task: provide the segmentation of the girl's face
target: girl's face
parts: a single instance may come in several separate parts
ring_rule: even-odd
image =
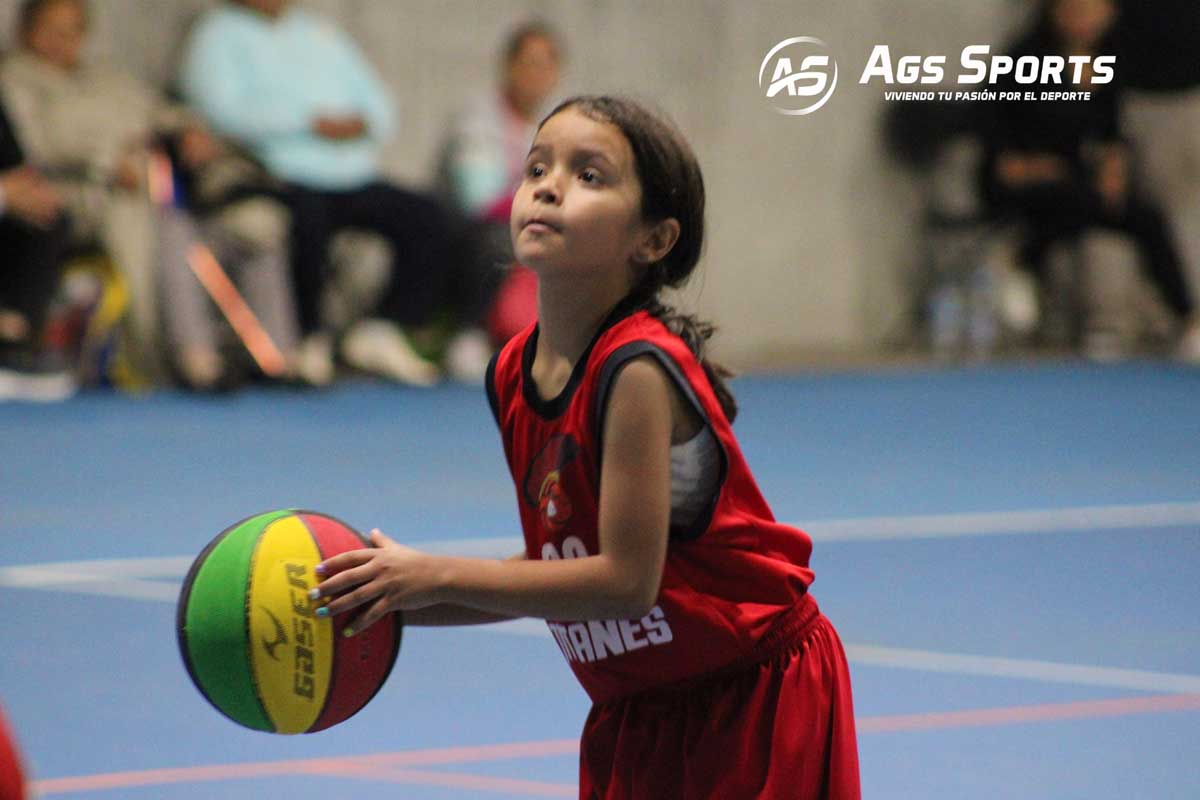
[[[540,272],[551,270],[589,271],[597,269],[626,271],[632,281],[631,265],[647,228],[641,221],[641,188],[631,147],[620,129],[610,123],[597,121],[570,107],[547,120],[538,133],[526,161],[524,179],[515,196],[510,225],[516,260]]]

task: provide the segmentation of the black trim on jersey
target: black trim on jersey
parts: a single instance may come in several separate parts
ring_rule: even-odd
[[[485,386],[488,402],[495,420],[498,427],[500,426],[500,418],[499,399],[495,382],[495,372],[500,352],[498,351],[492,355],[487,366],[485,376]]]
[[[575,392],[585,376],[588,362],[595,345],[604,333],[618,322],[636,311],[638,307],[627,299],[618,304],[604,320],[592,338],[587,347],[574,366],[566,384],[556,397],[546,400],[539,395],[531,372],[536,353],[536,347],[541,325],[535,325],[524,346],[521,365],[523,396],[528,406],[539,416],[547,420],[552,420],[561,416],[568,408]]]
[[[706,510],[689,528],[670,527],[670,537],[675,540],[690,541],[697,539],[709,526],[727,476],[728,468],[728,458],[724,447],[711,423],[710,419],[694,389],[674,359],[660,347],[648,341],[634,341],[617,348],[608,358],[599,373],[593,413],[593,422],[596,433],[597,461],[598,474],[603,451],[603,437],[605,417],[610,394],[619,371],[634,359],[646,355],[653,356],[671,380],[677,389],[690,404],[717,443],[720,455],[719,482]]]

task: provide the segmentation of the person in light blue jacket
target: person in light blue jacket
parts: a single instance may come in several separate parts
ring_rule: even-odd
[[[379,164],[381,148],[396,132],[396,114],[387,89],[353,40],[332,23],[284,0],[230,0],[207,13],[194,28],[184,51],[181,79],[182,94],[216,130],[243,143],[287,188],[284,197],[292,214],[292,263],[303,342],[299,364],[311,381],[322,384],[332,377],[332,336],[320,326],[320,297],[326,283],[329,240],[341,228],[377,231],[389,242],[393,257],[389,282],[372,317],[355,324],[341,339],[341,355],[350,365],[406,383],[428,386],[438,379],[439,369],[416,354],[400,327],[423,325],[453,297],[464,329],[450,344],[447,366],[457,377],[480,381],[490,351],[476,324],[487,305],[485,263],[471,226],[427,195],[401,188],[383,177]]]

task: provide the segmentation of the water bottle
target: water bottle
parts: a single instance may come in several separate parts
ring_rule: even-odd
[[[992,355],[996,343],[998,330],[996,315],[996,288],[991,269],[987,263],[981,263],[973,269],[968,285],[969,309],[967,324],[967,346],[970,357],[974,360],[985,360]]]
[[[961,289],[949,282],[936,286],[930,297],[929,314],[929,331],[931,344],[934,356],[940,360],[948,360],[954,358],[961,346],[964,304]]]

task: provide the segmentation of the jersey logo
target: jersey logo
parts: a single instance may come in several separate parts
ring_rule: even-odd
[[[578,455],[579,445],[571,434],[556,434],[549,439],[531,463],[527,472],[523,487],[524,498],[528,504],[537,508],[544,526],[551,531],[560,531],[572,515],[573,506],[561,482],[563,469]]]

